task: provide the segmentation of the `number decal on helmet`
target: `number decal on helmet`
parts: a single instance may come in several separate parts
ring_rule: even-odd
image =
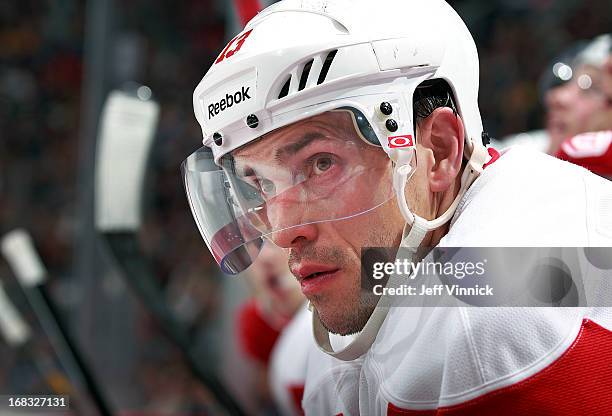
[[[228,58],[232,57],[236,53],[241,49],[244,43],[252,32],[252,28],[251,30],[239,35],[230,41],[215,62],[217,64]]]

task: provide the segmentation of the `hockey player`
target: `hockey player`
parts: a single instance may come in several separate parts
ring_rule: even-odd
[[[313,327],[320,350],[310,353],[302,407],[307,415],[454,415],[611,414],[612,400],[608,386],[612,385],[612,311],[607,308],[387,308],[386,297],[365,296],[360,287],[362,249],[369,247],[402,247],[413,253],[420,247],[505,246],[612,246],[611,183],[576,167],[539,153],[513,148],[501,155],[487,148],[478,106],[478,55],[471,35],[454,10],[442,0],[328,1],[285,0],[263,11],[224,49],[193,94],[195,113],[203,131],[205,146],[187,159],[183,168],[185,185],[194,217],[210,250],[224,272],[234,275],[248,267],[256,257],[264,238],[289,251],[289,265],[313,308]],[[601,305],[611,289],[601,291]],[[329,332],[345,336],[335,339]]]
[[[575,135],[595,130],[608,122],[603,114],[610,110],[601,92],[601,81],[604,62],[609,48],[612,43],[612,38],[608,34],[599,36],[588,42],[581,42],[578,46],[574,46],[560,57],[551,68],[547,68],[540,83],[543,90],[543,98],[546,109],[546,122],[545,129],[525,132],[508,136],[499,141],[493,139],[492,144],[501,149],[517,146],[525,146],[554,155],[559,151],[562,142]]]
[[[585,168],[594,173],[608,179],[612,180],[612,130],[606,130],[602,131],[586,133],[575,136],[562,143],[561,147],[556,156],[561,159]]]
[[[245,275],[250,287],[251,297],[240,306],[237,316],[237,339],[241,349],[252,364],[255,375],[255,396],[259,413],[272,406],[273,401],[275,405],[284,406],[287,402],[295,383],[282,379],[284,374],[277,371],[270,375],[271,363],[280,361],[275,356],[276,344],[285,327],[293,320],[297,312],[303,310],[304,298],[299,287],[287,267],[287,257],[283,251],[269,242],[263,246],[256,261]],[[291,366],[295,360],[280,364]],[[305,376],[304,370],[301,380],[302,390]]]
[[[576,57],[573,72],[569,81],[548,91],[546,95],[547,117],[547,131],[550,137],[549,154],[555,154],[559,149],[562,142],[571,137],[583,133],[602,130],[610,125],[610,119],[612,112],[607,96],[602,89],[602,78],[604,74],[604,65],[612,43],[612,37],[608,34],[597,37],[589,43],[581,53]]]
[[[603,70],[603,77],[602,88],[604,92],[607,96],[610,101],[612,98],[612,47],[611,45],[608,57],[604,65]]]
[[[308,358],[311,353],[319,353],[312,334],[312,319],[311,312],[304,306],[296,314],[289,324],[284,328],[272,351],[269,374],[269,380],[271,391],[280,414],[284,416],[303,415],[302,402],[304,392]]]
[[[589,121],[587,129],[591,131],[570,138],[563,142],[556,156],[562,159],[586,168],[592,172],[612,180],[612,48],[612,38],[608,34],[597,39],[596,41],[609,50],[606,61],[597,75],[593,87],[595,91],[590,93],[598,96],[604,102],[598,109],[589,115]]]

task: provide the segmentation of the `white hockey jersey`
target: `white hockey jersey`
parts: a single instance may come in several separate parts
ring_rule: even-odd
[[[350,414],[358,412],[358,396],[353,394],[357,389],[360,369],[360,359],[353,362],[338,361],[319,350],[313,337],[312,324],[312,313],[304,306],[295,316],[283,331],[272,353],[270,368],[269,380],[274,400],[282,416],[303,415],[302,400],[304,395],[309,402],[312,395],[317,395],[317,400],[329,404],[335,401],[339,401],[333,407],[339,409],[335,412]],[[343,337],[333,336],[334,346],[340,348],[350,342],[350,337]],[[305,390],[305,379],[311,380],[310,386],[317,386],[317,391]],[[337,385],[338,377],[346,377]],[[340,389],[341,393],[335,392],[336,388]]]
[[[391,308],[369,351],[357,361],[346,362],[312,353],[309,357],[307,382],[303,405],[306,415],[410,415],[421,416],[496,415],[612,415],[612,307],[574,308]],[[439,244],[448,247],[495,247],[518,246],[571,247],[612,247],[612,183],[594,175],[583,169],[528,149],[517,147],[504,152],[498,160],[487,168],[466,194],[453,217],[449,231]],[[607,265],[609,278],[602,281],[598,305],[612,306],[612,265]]]
[[[312,333],[312,318],[311,313],[304,305],[295,315],[291,321],[283,330],[272,352],[270,363],[269,382],[274,400],[282,416],[295,416],[303,414],[301,404],[305,385],[307,358],[310,352],[317,349]]]

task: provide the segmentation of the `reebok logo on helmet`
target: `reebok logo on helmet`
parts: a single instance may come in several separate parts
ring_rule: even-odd
[[[249,94],[250,87],[241,87],[241,89],[233,94],[226,94],[224,98],[217,102],[208,105],[208,110],[209,120],[213,118],[221,113],[226,110],[238,104],[252,98]]]

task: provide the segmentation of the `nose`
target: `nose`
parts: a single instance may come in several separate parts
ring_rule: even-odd
[[[278,231],[272,233],[270,237],[269,237],[275,245],[286,249],[293,248],[297,248],[317,239],[318,233],[318,228],[316,224],[308,224],[306,225],[298,225]]]
[[[272,233],[269,237],[276,246],[283,248],[295,248],[308,242],[316,239],[318,234],[318,228],[316,224],[313,224],[321,213],[321,208],[313,204],[309,203],[309,198],[302,186],[296,186],[291,189],[284,192],[268,202],[267,207],[267,214]]]

